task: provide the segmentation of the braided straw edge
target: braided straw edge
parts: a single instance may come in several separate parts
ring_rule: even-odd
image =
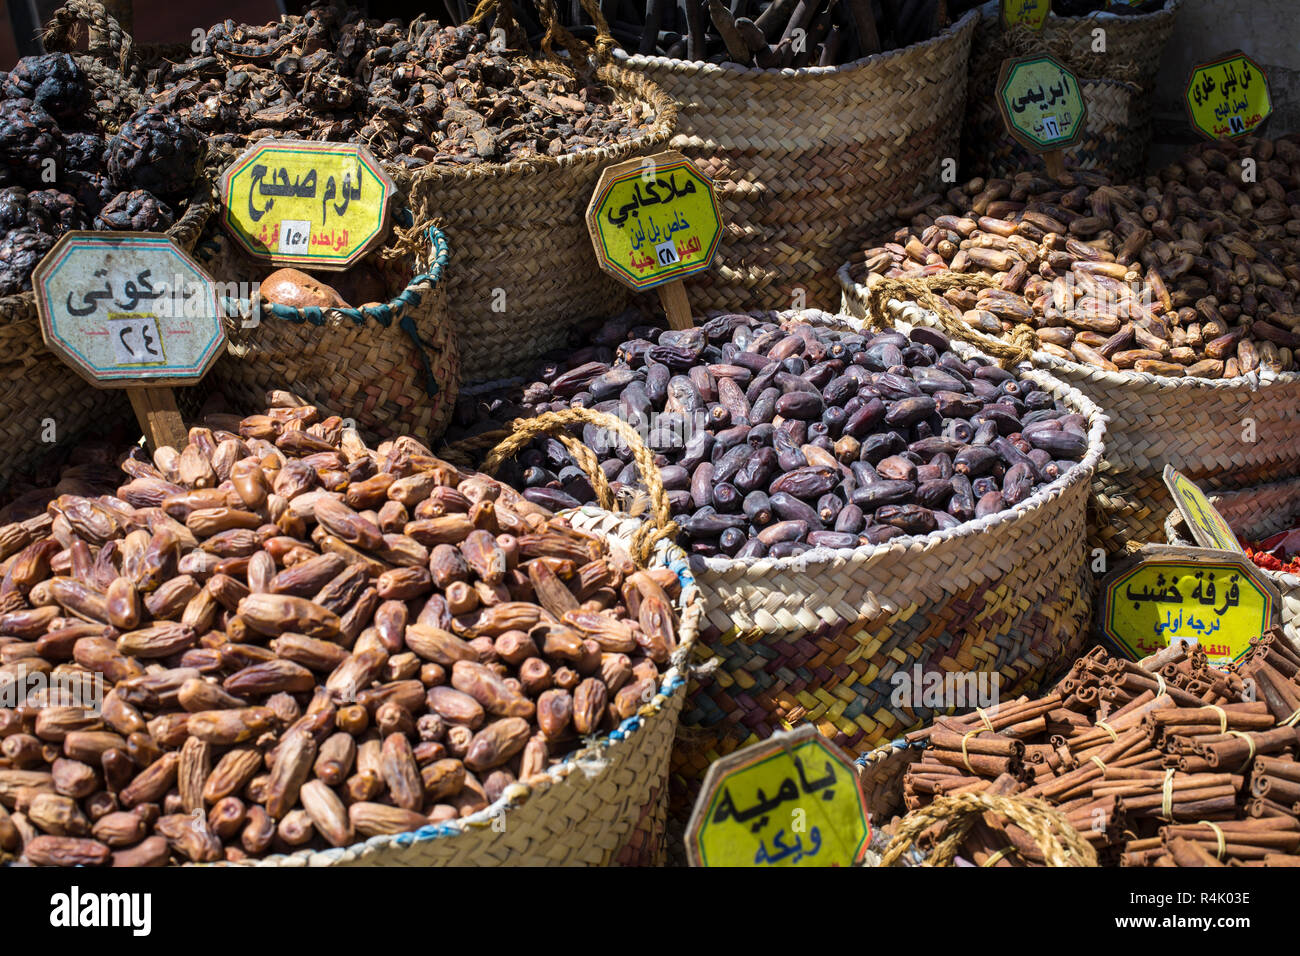
[[[1040,351],[1032,351],[1031,362],[1068,380],[1087,379],[1109,387],[1122,388],[1143,392],[1153,392],[1170,388],[1209,388],[1226,389],[1239,388],[1254,391],[1265,386],[1300,381],[1300,372],[1275,372],[1265,369],[1229,379],[1217,379],[1161,376],[1133,371],[1112,372],[1065,360]],[[852,273],[865,263],[853,261],[841,266],[836,275],[842,290],[844,312],[857,318],[864,318],[870,315],[868,304],[875,274],[868,276],[866,285],[857,281]],[[972,329],[971,340],[982,350],[988,350],[995,341],[1001,349],[1007,342]],[[916,308],[924,324],[941,329],[945,327],[939,317],[929,310]],[[891,298],[886,306],[899,313],[912,304]]]
[[[614,50],[615,61],[634,67],[653,67],[685,75],[695,74],[702,77],[739,76],[819,77],[853,72],[906,56],[944,43],[978,21],[981,13],[973,9],[968,11],[958,20],[926,40],[904,47],[869,55],[845,64],[834,66],[812,66],[800,68],[760,68],[731,63],[718,64],[638,54],[629,54],[621,49]]]

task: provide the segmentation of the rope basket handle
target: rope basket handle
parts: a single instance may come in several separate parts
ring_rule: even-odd
[[[589,424],[616,434],[626,443],[649,494],[652,519],[642,524],[633,535],[631,550],[633,560],[643,568],[650,565],[655,545],[660,539],[673,539],[680,529],[671,518],[671,509],[658,467],[654,464],[653,455],[637,433],[629,424],[611,415],[584,408],[573,408],[557,412],[548,412],[531,419],[518,419],[511,423],[511,434],[492,449],[479,468],[485,474],[494,475],[504,461],[514,456],[536,438],[547,436],[555,437],[562,442],[591,482],[601,507],[609,511],[615,510],[614,494],[594,452],[566,432],[570,426]]]
[[[982,814],[991,810],[1007,818],[1026,832],[1043,853],[1048,866],[1059,867],[1075,866],[1094,867],[1098,865],[1096,852],[1068,822],[1060,812],[1041,800],[980,793],[967,793],[939,796],[928,806],[913,811],[904,818],[882,856],[880,867],[894,866],[922,833],[937,824],[941,825],[939,838],[925,865],[950,866],[969,831]]]
[[[124,78],[131,78],[135,69],[134,56],[134,40],[98,0],[66,0],[65,4],[54,12],[43,36],[43,42],[48,50],[71,52],[79,36],[80,27],[84,25],[88,28],[87,48],[90,56],[116,70]]]
[[[1015,325],[1010,334],[1009,342],[975,330],[950,315],[936,293],[959,288],[991,288],[997,285],[991,277],[980,273],[969,274],[944,272],[935,275],[920,277],[909,276],[893,278],[873,274],[867,277],[866,305],[872,328],[887,328],[893,325],[886,306],[891,298],[910,299],[934,314],[947,334],[976,347],[997,359],[1004,369],[1010,369],[1019,363],[1029,361],[1037,344],[1037,337],[1033,327],[1022,323]]]

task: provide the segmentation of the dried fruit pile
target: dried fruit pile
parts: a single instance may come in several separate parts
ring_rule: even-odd
[[[1101,647],[1080,658],[1052,692],[1036,700],[1020,698],[969,716],[943,719],[908,738],[929,743],[919,762],[909,765],[902,782],[906,810],[927,806],[935,797],[967,793],[1038,798],[1054,806],[1096,851],[1102,865],[1157,866],[1300,865],[1300,734],[1287,722],[1300,708],[1300,658],[1282,636],[1271,632],[1257,639],[1244,662],[1219,669],[1208,665],[1203,649],[1181,643],[1139,664],[1109,657]],[[991,812],[972,827],[958,854],[978,866],[1043,866],[1043,853],[1024,830]]]
[[[330,5],[316,5],[302,16],[289,16],[267,26],[237,25],[230,19],[207,30],[200,53],[179,63],[164,63],[149,73],[148,84],[156,103],[177,111],[215,142],[234,149],[270,137],[364,143],[379,159],[413,168],[434,163],[466,164],[573,153],[635,137],[654,120],[635,104],[616,103],[610,87],[543,68],[515,53],[488,50],[488,37],[471,28],[453,28],[420,18],[409,26],[361,19],[354,9],[340,16]]]
[[[944,295],[951,316],[978,330],[999,336],[1022,322],[1034,326],[1042,352],[1109,371],[1128,370],[1175,377],[1229,378],[1261,369],[1296,371],[1300,341],[1300,138],[1203,144],[1140,185],[1111,185],[1099,174],[1075,171],[1073,184],[1065,187],[1026,172],[1013,180],[977,180],[914,203],[915,216],[886,243],[865,251],[866,270],[891,277],[931,275],[946,270],[992,277],[993,288],[951,290]],[[1243,181],[1245,159],[1252,161],[1255,176]]]
[[[197,178],[206,144],[179,119],[153,107],[136,112],[112,135],[95,121],[93,85],[69,54],[50,54],[22,58],[8,74],[0,73],[0,255],[0,297],[28,290],[33,268],[64,232],[76,229],[162,231],[174,224],[180,202],[189,197]]]
[[[192,430],[185,450],[160,449],[153,463],[131,456],[121,466],[130,478],[112,497],[62,495],[41,516],[0,529],[0,699],[21,701],[0,712],[0,851],[38,864],[139,865],[227,860],[334,845],[456,819],[488,807],[512,782],[530,780],[589,736],[611,729],[651,699],[675,645],[677,580],[669,570],[637,571],[625,557],[486,476],[459,472],[408,438],[368,449],[336,417],[318,421],[316,409],[276,392],[268,414],[216,420]],[[97,714],[51,697],[101,676],[107,693]]]
[[[1051,395],[982,360],[960,360],[940,332],[918,327],[909,337],[895,331],[852,335],[814,325],[797,313],[782,323],[740,314],[719,315],[683,332],[636,325],[635,315],[612,320],[597,336],[597,343],[550,367],[518,399],[461,407],[461,424],[486,416],[500,426],[515,417],[580,405],[616,415],[634,427],[655,454],[672,507],[692,554],[748,557],[797,555],[815,547],[850,548],[947,528],[1015,506],[1082,458],[1088,445],[1086,420],[1060,407]],[[516,482],[527,499],[561,508],[592,499],[591,485],[554,439],[521,454]],[[616,491],[637,481],[630,450],[588,424],[582,439],[602,456],[601,466]]]

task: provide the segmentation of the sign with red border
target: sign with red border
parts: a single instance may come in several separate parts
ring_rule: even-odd
[[[246,151],[223,174],[219,184],[222,221],[239,246],[252,256],[274,265],[333,270],[347,269],[382,242],[389,232],[391,202],[396,185],[367,148],[354,144],[277,140],[264,140]]]
[[[101,388],[157,387],[197,382],[219,356],[226,342],[218,291],[213,279],[168,237],[163,234],[73,231],[64,235],[33,271],[33,284],[42,336],[48,348],[90,383]]]
[[[712,181],[680,152],[666,151],[653,156],[635,159],[608,167],[602,173],[585,216],[600,267],[633,289],[648,289],[699,273],[710,266],[722,236],[722,221]]]

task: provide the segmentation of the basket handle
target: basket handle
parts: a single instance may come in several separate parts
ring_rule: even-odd
[[[649,494],[652,518],[639,527],[632,537],[632,558],[642,567],[649,566],[655,544],[661,539],[675,537],[679,528],[672,520],[668,497],[652,454],[635,430],[627,423],[611,415],[584,408],[573,408],[556,412],[548,412],[531,419],[518,419],[511,424],[511,434],[490,451],[481,466],[483,473],[494,475],[502,463],[516,454],[537,437],[554,436],[564,444],[593,485],[601,507],[613,512],[615,504],[613,492],[594,452],[566,432],[571,425],[590,424],[617,434],[629,447]]]
[[[1036,334],[1030,325],[1020,323],[1013,328],[1009,342],[982,333],[951,317],[935,293],[957,288],[991,288],[996,284],[992,278],[981,273],[967,274],[947,272],[929,276],[907,276],[892,278],[873,274],[868,277],[866,303],[870,321],[874,327],[885,328],[892,324],[885,305],[891,298],[910,299],[934,313],[947,334],[974,346],[998,359],[1003,368],[1009,369],[1022,362],[1029,360],[1037,343]]]
[[[880,867],[894,866],[922,833],[937,824],[941,827],[934,849],[926,862],[933,866],[949,866],[974,823],[988,810],[1000,814],[1028,833],[1043,853],[1048,866],[1098,866],[1096,852],[1065,819],[1064,815],[1041,800],[983,793],[967,793],[939,796],[930,805],[912,811],[902,820],[881,859]]]
[[[46,48],[71,52],[83,24],[88,28],[88,52],[90,56],[115,69],[124,77],[131,78],[134,67],[134,43],[131,37],[98,0],[68,0],[53,15],[43,37]]]

